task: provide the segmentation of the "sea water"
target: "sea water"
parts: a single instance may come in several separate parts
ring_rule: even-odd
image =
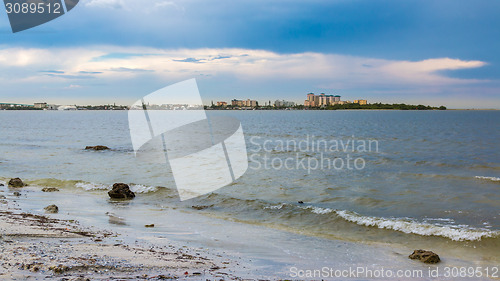
[[[266,229],[297,235],[296,247],[315,240],[390,246],[399,249],[427,248],[440,250],[451,258],[467,260],[475,264],[498,265],[500,260],[500,187],[500,111],[290,111],[209,111],[208,116],[232,116],[241,121],[245,135],[249,165],[247,172],[233,183],[212,193],[191,200],[180,202],[175,187],[175,181],[167,163],[149,163],[136,159],[131,145],[126,111],[0,111],[0,179],[4,182],[13,177],[22,177],[34,192],[42,187],[57,187],[62,191],[57,195],[44,194],[38,206],[31,209],[38,210],[55,195],[60,204],[67,205],[68,212],[91,224],[136,229],[143,228],[144,222],[165,220],[164,234],[191,242],[209,243],[177,221],[174,228],[169,222],[174,218],[168,211],[181,212],[187,226],[191,218],[199,227],[206,220],[242,225],[244,229]],[[110,203],[106,193],[115,182],[127,182],[138,196],[129,203]],[[106,151],[91,151],[83,149],[88,145],[106,145],[113,149]],[[108,218],[110,213],[126,220],[121,226]],[[218,232],[216,227],[203,229],[206,238]],[[36,201],[20,200],[25,207],[36,205]],[[161,235],[162,227],[154,233]],[[287,241],[288,248],[294,242]]]

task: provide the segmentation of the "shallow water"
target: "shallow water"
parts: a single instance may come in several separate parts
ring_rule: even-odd
[[[310,237],[356,242],[389,243],[399,247],[439,247],[458,257],[471,256],[478,262],[499,263],[500,241],[500,111],[210,111],[209,116],[233,116],[241,121],[245,133],[249,159],[249,170],[236,182],[213,193],[183,202],[179,202],[171,172],[165,164],[143,162],[135,159],[130,140],[126,112],[97,111],[59,112],[40,112],[0,111],[0,179],[5,181],[11,177],[21,177],[33,186],[48,186],[61,188],[69,194],[85,192],[94,203],[93,210],[86,210],[88,222],[110,223],[104,212],[112,212],[119,217],[140,209],[128,227],[141,227],[141,219],[160,215],[169,208],[228,221],[237,221],[251,226],[273,228]],[[132,188],[139,196],[127,205],[109,205],[105,191],[115,182],[133,183]],[[336,168],[331,166],[315,167],[315,161],[340,163],[349,159],[363,159],[363,169]],[[88,204],[65,195],[75,210],[88,209]],[[97,144],[112,147],[111,151],[86,151],[84,146]],[[290,159],[291,169],[276,165]],[[203,210],[195,210],[191,206],[200,206]],[[265,168],[264,157],[270,159]],[[306,165],[296,165],[297,161]]]

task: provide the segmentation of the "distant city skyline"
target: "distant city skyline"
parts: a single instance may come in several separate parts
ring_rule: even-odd
[[[281,99],[303,104],[303,95],[309,92],[341,95],[349,100],[366,99],[373,102],[442,105],[452,108],[500,108],[500,39],[498,35],[500,2],[492,0],[479,2],[414,0],[406,1],[278,1],[244,0],[240,1],[164,0],[84,0],[69,13],[46,24],[15,34],[11,32],[6,13],[0,12],[0,32],[2,39],[0,46],[0,100],[4,102],[29,103],[40,102],[67,104],[102,104],[113,103],[129,105],[146,94],[186,79],[196,78],[204,104],[212,101],[251,98],[263,102]]]

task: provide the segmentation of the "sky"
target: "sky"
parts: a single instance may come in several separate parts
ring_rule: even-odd
[[[0,12],[0,102],[32,103],[43,102],[62,104],[96,104],[113,103],[129,105],[146,95],[166,86],[195,77],[204,103],[237,99],[256,99],[261,103],[282,99],[302,103],[309,92],[341,95],[343,100],[366,99],[370,102],[405,103],[439,106],[444,105],[450,108],[500,108],[500,1],[445,1],[410,0],[406,1],[308,0],[211,0],[82,0],[72,11],[50,22],[22,32],[12,33],[5,9]]]

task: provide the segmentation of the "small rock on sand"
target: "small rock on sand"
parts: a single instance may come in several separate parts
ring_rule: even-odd
[[[14,196],[21,196],[21,193],[16,191],[16,192],[13,193]]]
[[[59,266],[53,266],[49,267],[49,270],[51,270],[56,274],[61,274],[69,270],[69,267],[61,264],[57,265]]]
[[[9,181],[8,185],[11,187],[22,187],[26,186],[20,178],[13,178]]]
[[[147,228],[153,228],[156,226],[153,224],[149,224],[144,226]]]
[[[113,186],[112,190],[108,192],[108,194],[111,198],[116,199],[131,199],[135,197],[135,193],[131,191],[128,185],[123,183],[114,183]]]
[[[109,150],[110,148],[106,146],[100,145],[96,145],[98,146],[86,146],[85,150],[93,150],[98,151],[105,150]]]
[[[43,209],[47,212],[45,213],[58,213],[59,210],[57,206],[55,205],[50,205],[46,207]]]
[[[3,195],[0,195],[0,199],[5,199],[7,198]]]
[[[440,262],[440,259],[438,255],[431,251],[423,250],[414,250],[414,252],[410,255],[409,256],[410,259],[417,259],[425,263],[434,264]]]
[[[2,183],[0,183],[0,186],[4,186],[4,184]]]
[[[44,188],[43,187],[42,192],[57,192],[60,190],[56,188]]]

